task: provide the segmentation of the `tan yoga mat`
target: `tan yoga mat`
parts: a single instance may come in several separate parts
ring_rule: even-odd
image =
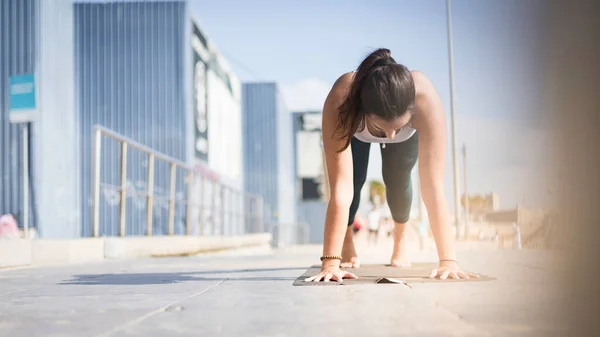
[[[496,278],[470,271],[467,271],[479,275],[479,278],[461,279],[460,280],[452,279],[441,280],[437,279],[432,279],[428,277],[433,269],[437,267],[437,263],[416,263],[408,268],[399,268],[388,265],[363,265],[359,268],[342,268],[353,273],[359,278],[357,279],[344,279],[342,283],[332,281],[327,283],[323,282],[304,282],[305,279],[318,274],[320,270],[320,265],[311,266],[307,271],[294,281],[293,286],[335,285],[377,284],[399,284],[453,282],[478,282],[495,280]]]

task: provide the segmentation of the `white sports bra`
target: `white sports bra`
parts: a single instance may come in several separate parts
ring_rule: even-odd
[[[409,139],[417,130],[410,126],[403,127],[400,131],[396,133],[395,137],[391,140],[383,137],[376,137],[371,134],[366,126],[366,122],[363,123],[364,127],[361,131],[357,131],[354,135],[357,139],[363,142],[370,143],[381,143],[384,149],[386,143],[398,143],[403,142]]]

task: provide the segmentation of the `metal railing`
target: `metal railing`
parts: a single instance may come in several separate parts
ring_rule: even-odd
[[[154,150],[137,142],[96,124],[93,128],[92,198],[92,237],[98,237],[105,234],[100,232],[101,214],[101,190],[107,190],[118,191],[119,197],[118,236],[127,236],[128,158],[128,150],[134,149],[144,154],[147,160],[147,176],[146,189],[144,193],[146,206],[146,222],[145,236],[153,236],[153,211],[157,195],[155,193],[155,167],[158,160],[167,163],[169,167],[168,179],[169,183],[167,202],[168,202],[168,216],[167,231],[168,235],[175,235],[175,222],[176,204],[181,203],[186,206],[185,217],[185,235],[191,235],[195,227],[198,234],[204,234],[208,228],[212,235],[225,235],[226,222],[240,221],[243,225],[242,233],[229,233],[231,234],[256,233],[265,231],[265,205],[262,197],[246,193],[235,189],[205,175],[203,171],[192,167],[183,162]],[[119,185],[113,185],[101,182],[101,171],[103,166],[102,147],[103,136],[118,142],[120,146],[119,171]],[[184,170],[185,199],[177,199],[176,194],[176,185],[178,177],[178,170]],[[207,192],[212,196],[208,202],[206,196]],[[193,216],[196,210],[197,217]]]

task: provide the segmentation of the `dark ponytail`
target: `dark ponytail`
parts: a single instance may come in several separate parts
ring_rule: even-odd
[[[415,91],[413,79],[408,69],[404,66],[396,63],[388,49],[382,48],[374,51],[363,60],[356,71],[354,79],[349,89],[348,94],[339,109],[337,130],[341,137],[346,140],[344,146],[340,151],[344,150],[350,145],[351,139],[358,129],[365,127],[364,120],[367,113],[372,113],[387,120],[391,120],[402,115],[415,103]]]

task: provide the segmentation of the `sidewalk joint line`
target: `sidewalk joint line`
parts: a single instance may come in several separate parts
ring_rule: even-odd
[[[228,279],[224,279],[218,283],[211,286],[199,292],[186,297],[175,301],[157,309],[150,312],[131,321],[125,323],[115,327],[108,331],[95,336],[100,337],[108,336],[125,328],[132,326],[141,322],[151,317],[166,311],[170,307],[174,306],[174,305],[184,301],[198,296],[203,294],[212,289],[217,287],[225,282]]]

